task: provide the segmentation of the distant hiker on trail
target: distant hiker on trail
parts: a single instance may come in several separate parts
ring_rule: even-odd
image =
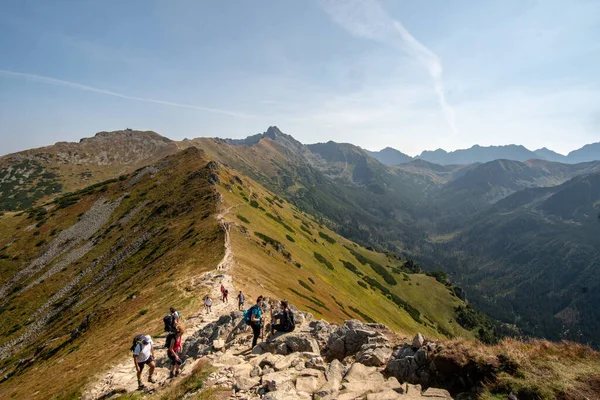
[[[182,324],[178,325],[175,333],[171,333],[167,336],[166,341],[166,346],[168,346],[168,350],[167,355],[171,362],[170,373],[169,379],[178,376],[180,372],[180,368],[182,361],[179,355],[182,349],[181,343],[184,330],[184,328]]]
[[[241,310],[242,310],[244,305],[245,299],[245,298],[241,290],[240,289],[238,296],[237,295],[238,301],[238,309]]]
[[[223,297],[223,293],[224,295],[225,288],[223,284],[221,284],[221,288],[220,288],[222,299]]]
[[[134,338],[133,357],[137,373],[138,389],[144,389],[145,387],[142,382],[141,375],[145,365],[149,366],[148,382],[155,383],[152,376],[155,369],[153,341],[149,335],[139,335]]]
[[[280,304],[281,310],[273,315],[272,311],[271,319],[272,323],[271,328],[271,335],[275,335],[275,331],[288,332],[292,332],[295,328],[295,324],[294,317],[292,312],[289,308],[287,300],[282,300]],[[278,320],[277,325],[273,322]]]
[[[212,299],[208,296],[206,296],[204,301],[205,309],[207,314],[211,312],[213,310],[211,309],[212,303]]]
[[[224,299],[222,299],[224,303],[228,303],[228,289],[224,289],[222,294],[223,298]]]
[[[253,335],[252,348],[256,346],[258,338],[259,338],[261,330],[262,314],[263,297],[262,295],[257,298],[256,304],[251,307],[247,312],[249,315],[249,323],[253,331]]]

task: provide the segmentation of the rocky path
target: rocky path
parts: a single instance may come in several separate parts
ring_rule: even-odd
[[[233,223],[225,221],[226,214],[238,206],[232,206],[222,211],[216,216],[225,233],[225,253],[216,270],[207,272],[194,279],[194,286],[205,286],[211,289],[210,295],[213,300],[212,312],[207,314],[203,308],[183,320],[186,330],[183,336],[182,343],[188,338],[200,331],[209,324],[217,321],[220,316],[231,312],[237,309],[236,293],[231,276],[225,273],[233,266],[233,254],[231,250],[229,230]],[[95,379],[91,385],[86,388],[82,396],[82,400],[93,400],[107,398],[114,394],[134,392],[138,390],[137,376],[131,353],[128,356],[112,367],[103,375]],[[170,363],[167,356],[167,349],[165,345],[166,335],[153,337],[155,351],[156,367],[153,377],[157,383],[153,384],[147,382],[147,366],[142,375],[142,380],[147,387],[146,392],[152,392],[163,388],[187,375],[193,368],[197,360],[189,359],[183,364],[181,378],[169,379],[169,369]],[[220,290],[222,284],[229,290],[229,303],[222,302]]]

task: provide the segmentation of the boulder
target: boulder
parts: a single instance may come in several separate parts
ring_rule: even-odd
[[[311,376],[305,376],[307,377],[302,376],[297,378],[296,383],[296,390],[299,392],[303,392],[307,393],[312,394],[317,391],[319,381],[317,377]]]
[[[345,321],[344,325],[335,330],[329,337],[326,348],[325,356],[329,359],[335,359],[342,360],[348,356],[356,355],[364,344],[379,344],[384,345],[388,343],[388,339],[378,329],[380,324],[365,324],[356,320]]]
[[[225,346],[225,341],[222,339],[216,339],[218,340],[214,340],[212,344],[214,350],[220,350],[224,348]]]
[[[412,344],[413,348],[415,348],[417,349],[421,347],[425,344],[425,340],[423,335],[421,333],[417,333],[413,339]]]
[[[361,363],[367,366],[382,366],[386,364],[391,357],[392,353],[392,349],[386,346],[380,347],[372,344],[362,345],[360,352],[356,356],[356,361]]]
[[[345,373],[345,367],[339,360],[335,359],[329,365],[325,374],[327,381],[320,387],[316,393],[316,397],[320,399],[329,399],[336,398],[336,396],[339,391],[343,377]]]
[[[243,376],[239,376],[234,379],[234,389],[237,391],[244,390],[242,391],[247,391],[259,385],[260,383],[260,377],[256,376],[257,377]]]
[[[311,335],[316,339],[319,346],[322,350],[326,351],[327,344],[330,336],[334,333],[338,326],[334,324],[331,324],[323,320],[317,320],[315,321],[311,321],[309,325]]]
[[[239,311],[235,311],[221,316],[217,321],[209,323],[203,328],[186,339],[183,345],[183,354],[187,357],[197,358],[206,352],[209,345],[213,344],[215,340],[224,340],[224,343],[228,343],[238,335],[246,330],[246,325],[243,319],[243,312]]]
[[[292,382],[296,379],[296,374],[289,370],[284,371],[273,372],[268,374],[263,374],[262,379],[262,384],[267,386],[269,391],[275,391],[280,390],[286,386],[283,385],[287,382]]]
[[[354,363],[350,368],[344,377],[342,385],[342,391],[353,393],[360,395],[377,392],[381,390],[385,385],[386,381],[382,374],[377,371],[375,367],[368,367],[358,363]]]
[[[277,354],[286,355],[297,352],[304,352],[319,353],[320,351],[317,341],[308,333],[298,332],[292,332],[290,333],[286,333],[278,336],[269,341],[258,344],[256,347],[260,347],[263,351]]]
[[[367,394],[366,399],[369,400],[391,400],[402,399],[402,396],[397,392],[391,389],[386,389],[386,390],[375,393],[373,393]]]
[[[427,365],[428,361],[428,355],[427,350],[423,347],[418,350],[415,354],[414,358],[416,362],[419,366],[420,367]]]
[[[426,391],[421,394],[423,398],[439,399],[443,399],[452,400],[452,398],[450,394],[447,390],[443,389],[433,388],[428,388]]]

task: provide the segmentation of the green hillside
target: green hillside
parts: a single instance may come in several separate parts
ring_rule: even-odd
[[[4,322],[0,328],[0,367],[4,376],[0,385],[0,398],[21,398],[35,392],[46,398],[66,398],[77,393],[89,378],[123,357],[133,334],[143,331],[157,334],[162,331],[161,317],[172,304],[186,316],[198,310],[207,288],[198,283],[202,273],[215,269],[224,256],[225,225],[229,231],[234,266],[231,271],[235,284],[251,297],[259,294],[288,299],[301,309],[312,312],[315,316],[338,322],[351,318],[384,323],[409,337],[418,331],[433,337],[474,336],[458,324],[456,308],[465,304],[454,295],[453,288],[422,274],[413,274],[404,267],[405,260],[367,250],[337,235],[318,221],[246,177],[210,159],[201,150],[190,148],[150,166],[57,198],[53,201],[18,213],[8,212],[0,216],[0,316]],[[224,217],[220,226],[217,215]]]

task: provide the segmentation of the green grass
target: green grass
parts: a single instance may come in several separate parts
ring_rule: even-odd
[[[333,270],[334,270],[332,263],[319,253],[317,253],[316,251],[313,253],[316,260],[325,265],[328,269]]]

